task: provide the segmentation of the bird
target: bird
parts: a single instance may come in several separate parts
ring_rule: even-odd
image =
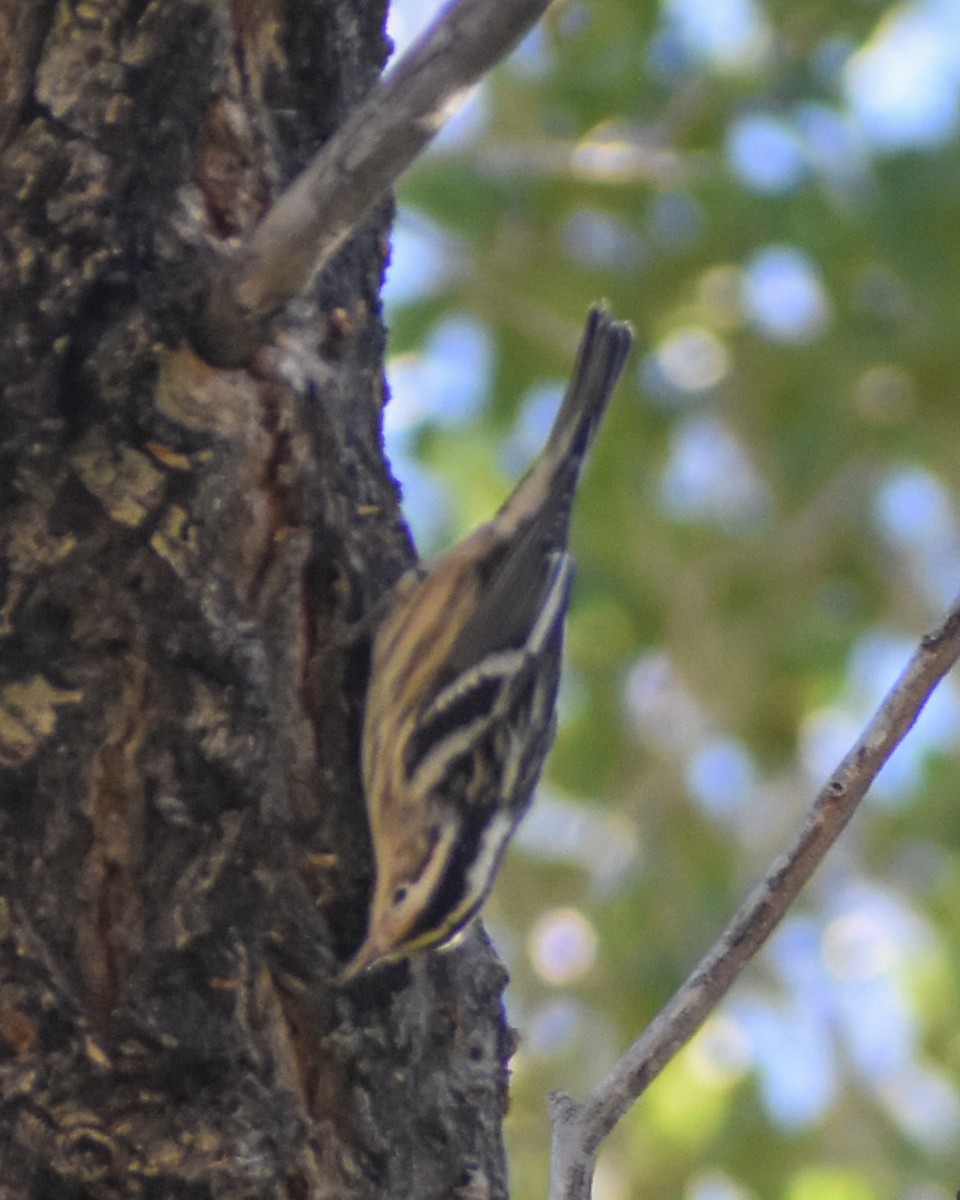
[[[459,940],[491,890],[509,840],[529,806],[555,732],[555,708],[573,569],[568,543],[571,512],[583,462],[629,354],[633,335],[628,323],[613,319],[603,304],[590,309],[570,380],[545,447],[494,517],[434,561],[412,567],[396,582],[385,603],[383,618],[372,637],[370,674],[362,728],[361,767],[375,871],[366,936],[339,977],[345,984],[375,966]]]

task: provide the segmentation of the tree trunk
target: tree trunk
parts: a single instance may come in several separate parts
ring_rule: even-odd
[[[0,1198],[113,1197],[502,1197],[506,1192],[501,1130],[510,1042],[499,999],[505,975],[478,931],[457,951],[423,956],[338,988],[335,974],[363,934],[372,866],[357,762],[367,645],[344,636],[413,557],[379,439],[384,335],[378,298],[390,212],[388,203],[344,249],[305,299],[279,318],[246,370],[215,370],[192,351],[189,333],[213,263],[261,214],[374,81],[385,57],[382,0],[0,0],[0,1091]]]

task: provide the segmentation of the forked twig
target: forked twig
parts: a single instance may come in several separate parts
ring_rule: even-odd
[[[225,263],[212,282],[194,337],[198,351],[216,366],[237,366],[245,362],[257,345],[263,321],[300,293],[454,112],[461,97],[503,58],[544,13],[550,0],[454,0],[363,101],[278,200],[234,257]]]

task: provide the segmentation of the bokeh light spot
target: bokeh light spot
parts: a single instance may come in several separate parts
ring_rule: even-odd
[[[715,387],[725,378],[729,369],[729,353],[723,342],[709,330],[695,326],[676,330],[665,339],[647,365],[643,375],[649,388],[684,394],[702,392]]]
[[[768,516],[772,507],[772,497],[765,483],[755,470],[741,441],[720,419],[713,417],[696,417],[680,423],[673,432],[669,457],[661,479],[660,497],[663,508],[674,520],[710,522],[733,528],[754,526]]]
[[[589,971],[595,962],[597,946],[597,936],[593,925],[576,909],[558,909],[545,914],[538,920],[531,933],[528,946],[531,962],[541,978],[554,985],[568,985],[578,980]]]
[[[695,1174],[690,1180],[684,1192],[684,1200],[752,1200],[751,1195],[727,1175],[719,1170],[710,1170]]]
[[[566,221],[563,231],[563,240],[568,254],[572,261],[585,268],[603,267],[620,272],[635,271],[642,258],[643,252],[639,237],[627,224],[608,214],[596,210],[579,209]]]
[[[706,1083],[715,1086],[726,1086],[738,1080],[753,1064],[753,1057],[749,1038],[739,1023],[728,1015],[713,1015],[690,1045],[691,1059],[696,1075]]]
[[[754,114],[736,120],[728,130],[726,152],[732,168],[741,181],[749,188],[761,193],[775,195],[792,191],[803,181],[807,168],[803,147],[794,129],[782,118],[766,114]]]
[[[795,248],[784,246],[771,246],[755,254],[745,266],[744,297],[745,308],[760,332],[771,340],[798,343],[811,341],[825,330],[829,320],[830,304],[818,272],[807,256]]]
[[[870,978],[889,968],[894,959],[894,949],[886,930],[870,915],[860,910],[838,917],[829,923],[823,936],[823,954],[826,967],[837,978],[844,981],[859,981]]]
[[[638,659],[628,672],[624,685],[624,705],[628,723],[639,732],[669,748],[682,750],[704,732],[705,720],[693,696],[679,678],[668,655],[661,651],[652,651]]]
[[[733,73],[751,72],[761,66],[769,55],[772,42],[771,32],[763,9],[752,0],[666,0],[665,15],[684,43],[695,55],[719,71]]]
[[[952,136],[957,127],[960,80],[960,29],[955,6],[918,2],[891,8],[871,39],[847,62],[844,78],[847,100],[868,137],[881,149],[893,150],[940,143]]]
[[[756,779],[756,773],[752,758],[741,743],[731,737],[712,738],[696,751],[687,768],[687,785],[695,801],[702,810],[719,819],[728,818],[741,812],[750,802]]]

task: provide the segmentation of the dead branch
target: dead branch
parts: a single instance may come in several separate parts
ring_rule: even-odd
[[[618,1062],[612,1073],[582,1105],[560,1092],[551,1097],[552,1148],[550,1200],[588,1200],[596,1153],[606,1136],[679,1049],[691,1039],[773,931],[852,816],[877,775],[916,720],[933,691],[960,656],[960,601],[956,603],[937,629],[924,636],[912,658],[860,736],[819,793],[792,845],[780,855],[673,997]]]

